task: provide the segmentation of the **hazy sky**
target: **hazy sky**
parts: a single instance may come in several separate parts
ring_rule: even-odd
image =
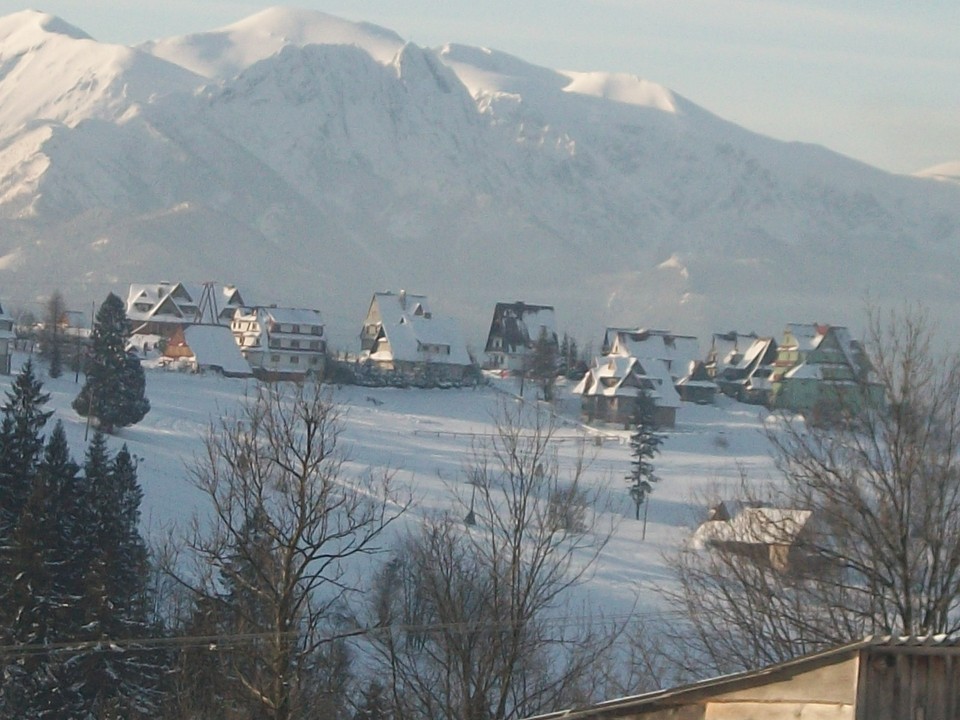
[[[415,44],[432,47],[451,41],[495,48],[555,69],[627,71],[666,86],[716,114],[752,129],[781,139],[814,142],[893,172],[911,172],[944,162],[960,160],[960,0],[566,0],[301,0],[291,4],[388,27]],[[278,3],[237,0],[166,0],[162,2],[81,0],[37,0],[34,8],[58,15],[101,41],[134,44],[150,39],[215,29]],[[0,15],[28,7],[21,2],[0,0]]]

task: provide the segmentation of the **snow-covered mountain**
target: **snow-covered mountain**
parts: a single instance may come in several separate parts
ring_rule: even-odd
[[[403,288],[430,295],[436,309],[462,317],[475,347],[481,344],[495,301],[520,299],[556,305],[561,327],[595,341],[606,324],[665,326],[694,334],[733,328],[777,333],[788,320],[858,323],[864,303],[902,297],[920,299],[950,324],[958,310],[954,280],[960,267],[960,185],[929,178],[891,175],[815,146],[774,141],[730,124],[663,87],[634,76],[550,70],[493,50],[455,45],[426,50],[373,25],[349,23],[320,13],[274,8],[222,29],[128,48],[99,43],[57,18],[26,10],[0,20],[0,296],[8,307],[60,288],[76,306],[140,281],[172,279],[236,282],[247,301],[303,305],[322,309],[336,345],[349,346],[374,290]]]

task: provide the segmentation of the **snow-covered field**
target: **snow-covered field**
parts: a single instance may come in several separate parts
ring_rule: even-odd
[[[560,388],[561,424],[556,433],[562,469],[571,467],[580,447],[591,458],[586,484],[601,491],[600,527],[614,525],[614,533],[585,589],[609,617],[631,611],[656,612],[657,600],[652,586],[669,580],[662,555],[683,542],[705,510],[706,499],[716,499],[738,483],[741,467],[754,479],[767,478],[773,470],[763,432],[764,410],[720,398],[713,407],[684,404],[655,464],[660,480],[650,501],[646,539],[641,541],[642,522],[635,521],[624,478],[630,462],[628,433],[618,428],[586,429],[576,421],[576,401],[565,386]],[[343,408],[342,448],[348,453],[347,474],[390,470],[415,499],[415,507],[405,516],[400,529],[429,513],[450,507],[458,487],[465,496],[463,466],[474,443],[493,432],[498,403],[514,403],[512,380],[496,381],[494,385],[473,389],[451,390],[383,389],[344,387],[332,391]],[[147,392],[153,408],[142,422],[107,439],[115,451],[124,442],[140,460],[140,478],[145,494],[142,510],[145,534],[156,536],[203,508],[204,498],[189,484],[188,469],[211,422],[234,413],[247,394],[255,390],[253,381],[148,369]],[[45,377],[46,367],[37,365],[56,417],[64,423],[74,457],[83,460],[85,423],[69,406],[79,389],[71,372],[55,380]],[[12,377],[0,377],[0,392],[6,393]],[[14,358],[14,373],[26,357]]]

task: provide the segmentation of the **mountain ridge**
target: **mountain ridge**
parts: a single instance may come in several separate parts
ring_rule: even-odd
[[[39,34],[25,54],[8,62],[60,67],[61,104],[48,113],[17,83],[0,70],[0,96],[15,100],[21,115],[0,114],[0,214],[7,229],[0,241],[0,292],[5,305],[62,289],[70,302],[87,302],[136,282],[165,279],[234,281],[248,301],[312,306],[324,312],[335,344],[349,349],[372,292],[402,288],[430,295],[437,309],[462,318],[475,347],[481,343],[494,302],[506,299],[555,304],[561,324],[583,338],[597,338],[605,324],[664,326],[701,335],[734,327],[776,334],[787,321],[812,319],[856,325],[866,297],[919,299],[951,323],[956,307],[952,276],[960,267],[960,188],[951,183],[886,173],[816,146],[774,141],[727,122],[678,94],[635,75],[550,70],[498,51],[450,44],[437,49],[419,48],[386,29],[315,13],[274,8],[221,29],[122,49],[83,38]]]

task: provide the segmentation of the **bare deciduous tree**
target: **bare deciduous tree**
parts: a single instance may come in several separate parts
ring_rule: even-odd
[[[446,515],[428,519],[381,574],[373,605],[377,621],[384,629],[373,641],[379,676],[390,679],[392,709],[398,719],[453,718],[464,720],[498,720],[520,717],[593,698],[600,685],[593,670],[617,633],[610,628],[598,629],[597,619],[572,603],[568,592],[585,578],[610,536],[583,507],[596,499],[581,486],[585,465],[582,454],[566,469],[557,458],[552,420],[538,412],[503,410],[493,436],[478,445],[463,471],[475,495],[475,525],[463,523],[464,501]]]
[[[305,384],[286,391],[264,385],[238,415],[211,425],[205,441],[205,453],[191,470],[192,481],[210,501],[211,516],[196,518],[183,544],[192,566],[182,560],[169,563],[169,572],[193,593],[196,611],[205,617],[193,620],[193,627],[222,636],[213,645],[221,652],[218,661],[230,684],[230,702],[246,711],[238,716],[284,720],[319,716],[336,717],[335,711],[342,703],[343,645],[334,641],[347,600],[357,588],[356,572],[350,573],[350,563],[378,551],[383,531],[405,507],[394,502],[388,477],[358,481],[343,473],[344,456],[339,447],[341,428],[337,406],[319,385]]]
[[[747,493],[748,499],[811,512],[809,527],[789,539],[790,564],[772,563],[731,544],[714,544],[703,550],[685,549],[675,559],[678,588],[669,594],[687,618],[674,634],[673,652],[688,660],[687,668],[702,676],[706,661],[719,672],[754,667],[871,634],[913,634],[946,633],[960,629],[960,356],[935,354],[932,327],[922,311],[906,310],[883,318],[871,313],[867,346],[873,364],[872,385],[861,379],[855,392],[848,387],[837,393],[838,404],[830,425],[805,424],[785,418],[769,434],[781,479],[763,499]],[[778,525],[761,529],[769,538],[788,529]]]

